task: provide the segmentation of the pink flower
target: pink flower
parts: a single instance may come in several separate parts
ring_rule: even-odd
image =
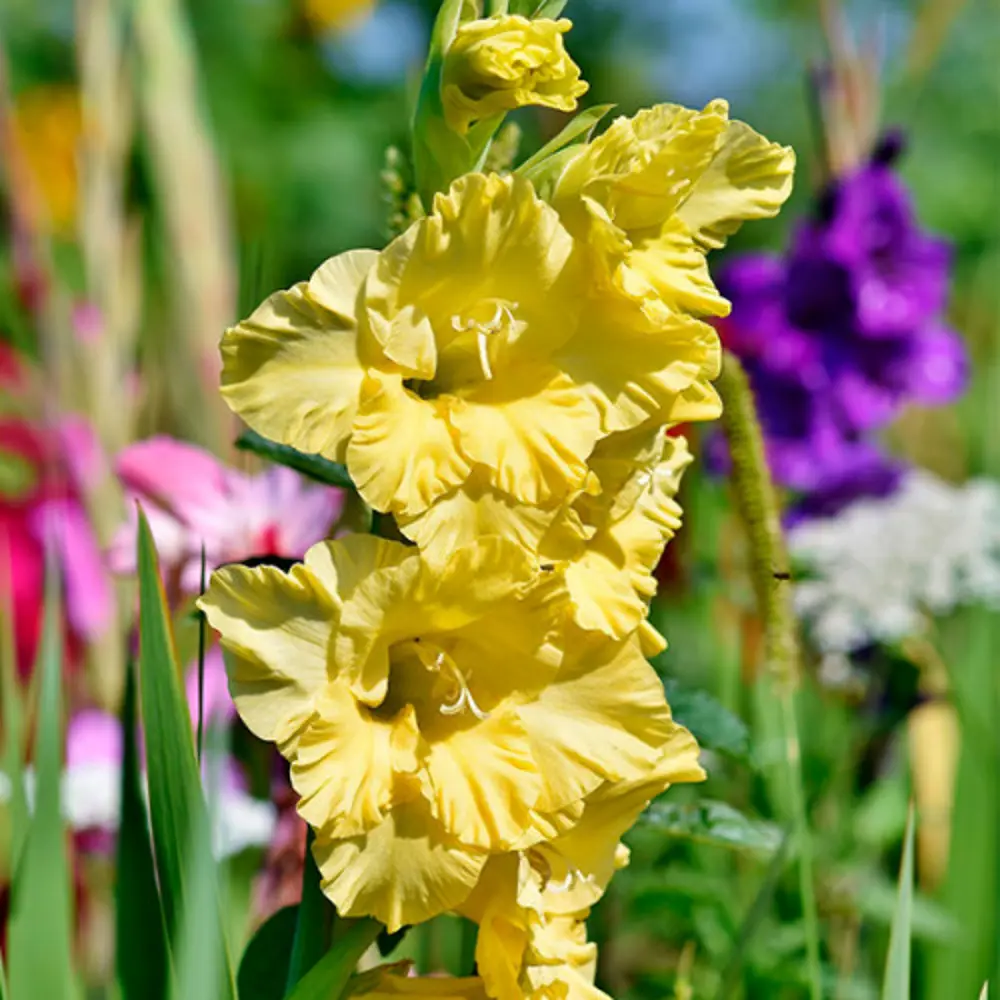
[[[295,472],[283,467],[274,467],[254,477],[225,467],[216,458],[198,447],[161,436],[131,445],[119,454],[116,469],[129,497],[130,520],[117,537],[111,553],[112,565],[120,573],[135,572],[135,500],[141,503],[149,522],[168,584],[185,594],[195,594],[199,590],[201,549],[204,544],[208,569],[256,556],[301,557],[310,546],[325,537],[344,509],[343,490],[306,484]]]
[[[13,608],[18,668],[22,677],[30,673],[35,659],[41,623],[46,546],[50,547],[57,561],[62,584],[70,662],[75,659],[81,645],[102,635],[111,622],[114,598],[104,557],[84,506],[83,496],[101,474],[101,452],[87,423],[71,417],[50,430],[19,419],[0,420],[0,457],[26,478],[0,497],[0,586]]]

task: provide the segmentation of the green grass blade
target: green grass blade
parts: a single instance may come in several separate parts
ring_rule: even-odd
[[[907,825],[900,871],[897,904],[890,935],[890,942],[881,996],[882,1000],[910,1000],[911,951],[912,939],[912,919],[914,888],[914,814],[911,806]]]
[[[241,959],[237,976],[238,993],[240,1000],[280,1000],[284,997],[289,965],[296,929],[299,906],[287,906],[273,914],[257,931],[247,946]]]
[[[216,1000],[227,995],[235,999],[235,987],[228,972],[223,924],[217,917],[218,905],[217,870],[210,839],[204,836],[204,831],[196,825],[193,829],[188,854],[188,888],[179,939],[175,949],[177,973],[173,1000]],[[218,755],[212,755],[214,760],[222,760]]]
[[[382,928],[381,924],[369,917],[351,922],[344,921],[345,930],[343,934],[289,995],[288,1000],[335,1000],[341,996],[353,973],[359,958],[376,939]]]
[[[331,461],[315,454],[304,453],[290,446],[274,442],[251,430],[244,430],[234,443],[238,449],[248,451],[273,463],[286,466],[308,477],[326,485],[350,489],[355,488],[344,464]]]
[[[47,575],[43,630],[37,668],[41,680],[34,754],[36,781],[34,812],[13,881],[9,932],[10,992],[13,1000],[49,997],[69,1000],[78,995],[72,963],[73,898],[61,804],[61,782],[63,758],[61,703],[63,653],[57,575],[50,570]]]
[[[190,911],[188,897],[193,891],[200,898],[203,886],[192,886],[191,879],[199,870],[200,846],[194,851],[192,845],[203,845],[211,853],[210,825],[202,792],[188,710],[183,690],[153,539],[145,516],[140,509],[138,540],[138,573],[140,600],[140,701],[146,741],[150,810],[154,849],[167,926],[171,942],[178,943],[184,913]],[[224,950],[222,914],[214,875],[209,881],[209,900],[201,916]],[[232,997],[236,995],[228,959],[224,954],[225,981]]]
[[[0,698],[4,737],[3,752],[0,769],[7,777],[11,787],[7,806],[11,828],[9,854],[11,871],[15,870],[28,828],[29,816],[24,780],[23,740],[24,736],[23,711],[24,700],[17,676],[15,620],[10,600],[12,589],[9,579],[4,579],[0,591],[5,596],[0,612]],[[5,578],[10,574],[9,557],[2,567]]]
[[[118,978],[124,1000],[160,1000],[166,996],[170,971],[169,947],[155,870],[147,810],[141,787],[141,777],[136,735],[137,716],[135,667],[131,666],[127,672],[123,717],[123,762],[121,780],[121,819],[117,844],[116,913],[116,962]]]
[[[329,949],[336,910],[320,889],[320,874],[316,866],[312,851],[313,833],[309,830],[307,836],[301,900],[298,910],[295,932],[288,970],[286,992],[290,993],[296,985]]]

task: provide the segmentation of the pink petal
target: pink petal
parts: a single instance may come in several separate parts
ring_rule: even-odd
[[[112,714],[93,709],[78,711],[71,719],[67,730],[66,753],[67,768],[71,768],[93,763],[121,764],[123,750],[123,737],[119,719]]]
[[[91,640],[102,634],[109,624],[113,606],[113,597],[109,578],[99,545],[86,515],[81,506],[74,500],[52,499],[39,504],[32,513],[32,528],[38,538],[48,540],[55,548],[59,562],[65,596],[67,621],[77,634]]]

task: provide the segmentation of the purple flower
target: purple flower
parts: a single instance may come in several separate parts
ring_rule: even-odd
[[[935,405],[953,401],[965,384],[968,364],[962,339],[940,321],[946,298],[950,254],[946,244],[919,229],[907,191],[890,168],[889,158],[879,158],[837,181],[823,198],[816,216],[800,227],[786,256],[750,255],[731,262],[720,277],[720,289],[733,303],[732,315],[719,324],[725,345],[741,358],[754,388],[775,480],[803,495],[797,509],[803,517],[830,511],[861,495],[883,495],[895,487],[901,468],[883,454],[871,434],[891,422],[907,403]]]

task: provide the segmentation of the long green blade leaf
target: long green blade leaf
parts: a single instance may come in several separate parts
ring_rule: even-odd
[[[586,138],[606,115],[613,109],[615,105],[607,104],[592,107],[575,116],[559,133],[519,167],[516,172],[531,178],[533,171],[542,165],[545,160],[577,140]]]
[[[228,995],[235,998],[235,985],[221,980],[229,980],[224,933],[222,922],[213,918],[213,912],[218,913],[217,871],[210,840],[203,835],[203,831],[196,826],[192,830],[187,877],[189,884],[179,939],[176,949],[177,985],[172,995],[174,1000],[217,1000]],[[212,758],[218,762],[222,758],[217,755]]]
[[[0,556],[4,561],[0,566],[4,578],[0,582],[0,595],[4,595],[3,605],[0,610],[0,700],[4,737],[3,753],[0,769],[9,781],[10,791],[7,806],[11,824],[11,835],[9,853],[11,870],[15,870],[28,828],[29,816],[24,779],[23,741],[23,697],[17,676],[15,618],[10,598],[12,591],[8,545],[2,544]]]
[[[41,682],[34,756],[37,782],[33,815],[12,887],[9,936],[10,992],[14,1000],[51,997],[69,1000],[78,995],[72,964],[72,891],[61,805],[61,779],[63,759],[61,701],[63,653],[57,575],[50,570],[47,575],[44,622],[38,666]]]
[[[319,960],[327,951],[330,944],[336,911],[331,903],[323,894],[320,885],[320,874],[316,866],[312,851],[313,835],[311,829],[307,835],[301,901],[298,910],[293,943],[288,966],[287,992],[291,992],[298,982]]]
[[[273,914],[257,931],[247,946],[240,962],[237,978],[239,1000],[281,1000],[285,995],[289,961],[295,937],[299,906],[287,906]]]
[[[303,979],[289,996],[288,1000],[333,1000],[340,997],[350,978],[360,957],[375,940],[383,926],[373,919],[365,918],[350,924],[341,937]]]
[[[192,890],[190,880],[196,874],[198,853],[192,850],[192,843],[204,843],[211,852],[210,827],[200,781],[188,711],[182,686],[155,548],[147,520],[140,509],[138,540],[138,570],[140,601],[140,699],[147,749],[147,769],[153,843],[168,932],[176,946]],[[200,917],[224,943],[223,922],[214,875],[210,882],[210,900]],[[236,996],[228,956],[223,956],[226,986],[230,996]]]
[[[170,971],[169,948],[156,875],[147,811],[141,788],[141,778],[136,736],[137,717],[135,667],[131,666],[127,672],[125,696],[122,718],[123,732],[123,760],[121,780],[121,818],[117,846],[116,911],[116,961],[118,977],[124,1000],[160,1000],[166,996]]]
[[[900,871],[897,904],[890,935],[890,943],[881,996],[883,1000],[910,1000],[911,953],[914,868],[914,814],[911,808],[906,831]]]
[[[284,465],[306,476],[326,485],[352,489],[354,485],[344,465],[324,458],[318,455],[305,453],[287,445],[276,443],[251,430],[246,430],[240,434],[235,443],[237,448],[251,452],[276,464]]]

